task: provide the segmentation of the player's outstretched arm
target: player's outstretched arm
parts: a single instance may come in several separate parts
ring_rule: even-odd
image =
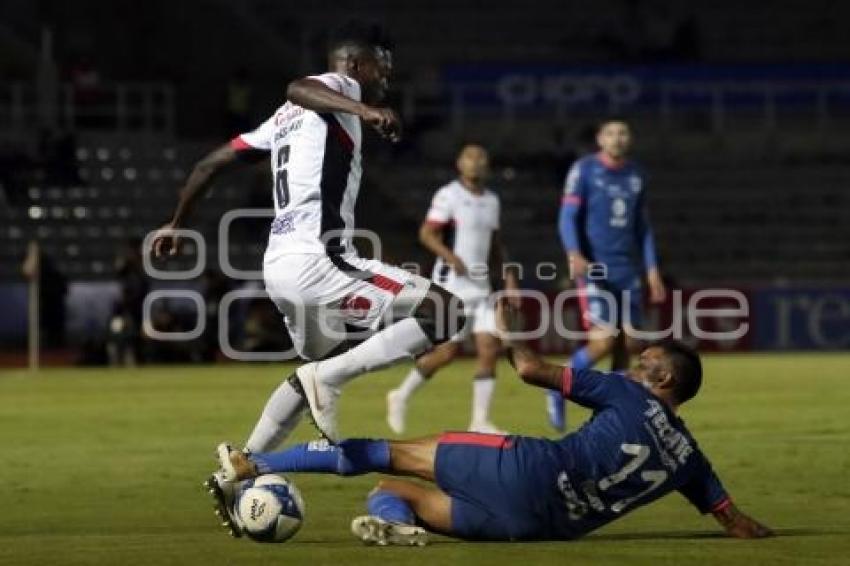
[[[729,536],[737,538],[762,538],[772,536],[774,533],[770,528],[762,524],[740,511],[733,503],[720,510],[713,513],[713,515]]]
[[[171,220],[158,230],[153,241],[154,256],[158,257],[164,254],[175,255],[178,249],[180,238],[173,232],[184,225],[185,220],[198,198],[205,194],[216,174],[231,164],[237,161],[237,152],[229,142],[217,148],[209,153],[196,163],[186,182],[180,191],[178,203]]]
[[[562,390],[564,368],[547,362],[530,349],[524,342],[512,339],[513,334],[521,330],[521,324],[518,312],[505,297],[497,303],[496,314],[496,323],[502,340],[506,347],[506,352],[509,360],[523,381],[531,385],[558,391]]]
[[[383,137],[395,142],[400,140],[401,134],[401,123],[397,114],[389,108],[375,108],[341,94],[320,81],[308,78],[302,78],[291,82],[287,88],[287,100],[299,106],[318,113],[341,112],[355,115],[371,126]]]

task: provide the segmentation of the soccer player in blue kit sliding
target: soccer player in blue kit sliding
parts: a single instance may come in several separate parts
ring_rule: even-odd
[[[590,368],[603,357],[612,354],[614,371],[628,368],[629,352],[637,353],[641,345],[630,331],[640,327],[642,322],[642,284],[644,276],[648,285],[650,302],[659,303],[665,300],[666,290],[658,268],[654,240],[647,211],[643,171],[629,156],[633,137],[628,124],[620,120],[610,119],[601,123],[597,133],[598,153],[583,157],[574,163],[566,178],[559,220],[559,232],[578,291],[583,324],[588,334],[587,344],[572,354],[570,365],[576,369]],[[566,427],[565,403],[557,393],[547,395],[547,410],[551,426],[562,432]]]
[[[520,377],[527,383],[559,392],[566,398],[594,410],[592,419],[560,440],[463,432],[406,441],[351,439],[334,446],[324,441],[302,444],[278,453],[246,454],[221,443],[217,453],[224,472],[233,482],[267,473],[312,472],[350,476],[372,472],[415,477],[436,483],[435,488],[404,480],[383,479],[367,498],[368,514],[352,520],[352,533],[366,544],[425,545],[429,531],[469,540],[571,540],[582,536],[673,491],[678,491],[702,513],[711,513],[731,537],[758,538],[772,535],[771,530],[738,510],[677,412],[681,405],[695,396],[703,379],[699,355],[679,342],[653,344],[641,352],[638,365],[628,374],[608,373],[557,366],[545,362],[522,343],[512,342],[506,330],[518,328],[517,315],[504,300],[497,307],[498,326],[509,346],[508,356]]]

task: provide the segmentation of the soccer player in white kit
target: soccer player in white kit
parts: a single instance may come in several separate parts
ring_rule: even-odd
[[[390,427],[397,434],[404,432],[407,403],[415,391],[429,380],[435,372],[449,363],[458,355],[462,342],[472,333],[476,349],[477,365],[474,377],[472,411],[469,430],[474,432],[501,433],[488,416],[495,383],[495,368],[501,348],[496,326],[491,279],[504,277],[504,289],[517,289],[516,273],[512,270],[503,273],[504,252],[500,237],[500,200],[496,193],[486,188],[485,183],[489,170],[489,158],[486,150],[478,144],[466,144],[460,152],[455,163],[460,177],[437,190],[420,230],[420,242],[437,256],[432,279],[463,300],[466,309],[467,325],[464,331],[438,347],[418,358],[414,366],[399,387],[390,391],[387,396],[387,420]]]
[[[465,326],[462,301],[426,279],[378,261],[358,258],[351,241],[354,224],[354,208],[361,179],[361,119],[391,141],[399,139],[399,119],[391,109],[371,106],[384,98],[392,66],[390,46],[378,28],[353,23],[340,30],[331,41],[328,50],[330,72],[293,81],[287,88],[287,102],[255,131],[241,135],[199,161],[186,183],[173,218],[154,237],[154,254],[176,253],[180,228],[197,198],[205,191],[216,173],[243,157],[270,156],[274,182],[275,217],[272,223],[263,268],[266,289],[285,319],[298,354],[312,362],[302,365],[272,393],[244,448],[253,452],[265,452],[279,444],[298,423],[306,407],[321,434],[333,442],[337,439],[336,408],[341,386],[358,375],[414,357],[449,339]],[[215,476],[207,484],[221,504],[218,509],[226,526],[239,535],[221,479]],[[368,339],[348,349],[345,325],[375,332]]]

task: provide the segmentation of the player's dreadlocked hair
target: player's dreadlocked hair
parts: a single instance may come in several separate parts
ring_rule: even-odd
[[[331,34],[328,44],[329,53],[347,46],[369,49],[370,48],[379,47],[386,50],[392,50],[394,46],[393,42],[384,29],[376,23],[365,22],[358,20],[351,20],[338,28]]]
[[[702,379],[702,369],[700,357],[694,349],[681,342],[673,340],[667,340],[652,345],[660,348],[664,351],[672,366],[675,380],[674,393],[679,403],[683,403],[693,398],[701,387]]]

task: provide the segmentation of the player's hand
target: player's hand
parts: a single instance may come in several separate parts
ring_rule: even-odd
[[[181,239],[176,232],[177,228],[173,222],[169,222],[157,230],[152,241],[152,248],[154,257],[161,257],[165,255],[173,256],[177,254]]]
[[[468,271],[466,266],[462,259],[456,255],[452,254],[446,261],[449,265],[455,272],[459,276],[463,276],[467,275]]]
[[[401,121],[396,112],[389,108],[377,108],[366,106],[361,114],[363,121],[373,127],[383,138],[393,142],[398,142],[401,138]]]
[[[649,289],[649,299],[651,303],[656,304],[662,303],[666,300],[667,290],[659,271],[657,269],[653,269],[648,272],[647,278]]]
[[[743,516],[734,524],[726,529],[728,535],[737,538],[751,539],[756,538],[766,538],[774,535],[774,533],[770,528],[747,516]]]
[[[496,305],[495,320],[496,326],[503,340],[505,339],[505,334],[521,331],[522,327],[522,318],[520,310],[512,306],[508,298],[503,296],[498,300]]]
[[[583,277],[587,274],[589,263],[587,259],[579,252],[570,252],[568,255],[568,262],[570,279],[574,279],[577,277]]]
[[[763,538],[773,536],[774,532],[768,527],[764,525],[740,511],[733,503],[721,511],[714,513],[715,517],[719,523],[723,526],[727,534],[731,537],[749,539],[756,538]]]
[[[752,518],[742,513],[740,513],[732,523],[726,526],[726,531],[728,535],[732,537],[745,539],[762,538],[773,536],[774,532],[768,527],[764,525]]]

